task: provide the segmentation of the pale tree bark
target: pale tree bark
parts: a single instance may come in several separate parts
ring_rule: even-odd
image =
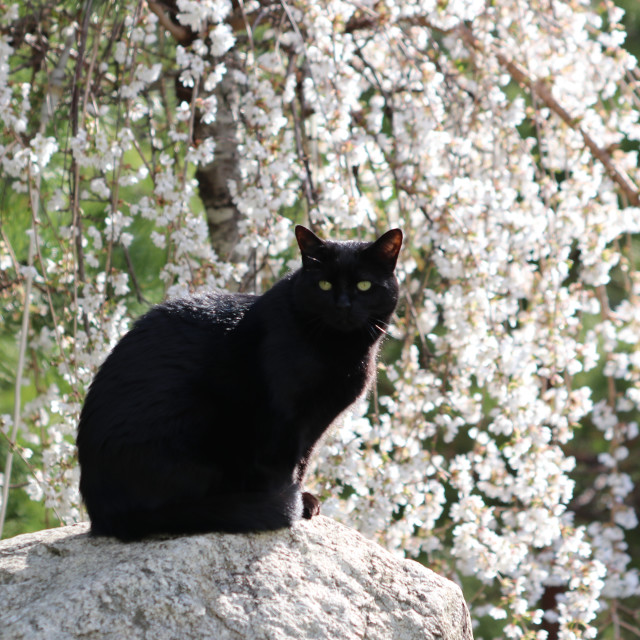
[[[232,50],[221,60],[228,70],[213,91],[217,101],[217,111],[214,123],[204,123],[199,108],[195,113],[193,135],[194,141],[212,138],[215,143],[214,161],[198,168],[195,176],[198,183],[199,192],[206,214],[212,248],[222,260],[234,260],[234,249],[238,239],[238,224],[240,215],[234,203],[229,186],[229,181],[238,179],[238,151],[237,147],[238,113],[240,89],[232,71],[236,64],[236,55]],[[174,17],[178,11],[174,1],[167,2],[149,2],[149,7],[158,17],[162,25],[167,28],[177,42],[186,46],[199,37],[188,28],[177,23]],[[176,79],[176,92],[179,98],[189,102],[194,99],[193,90],[181,85],[180,81]]]
[[[234,258],[234,249],[238,239],[238,223],[240,215],[233,201],[229,186],[230,180],[238,181],[238,159],[237,136],[240,89],[236,79],[231,71],[235,62],[234,54],[232,50],[225,58],[227,71],[214,90],[217,103],[217,110],[215,122],[208,124],[203,123],[197,112],[194,130],[195,139],[213,138],[215,142],[214,160],[209,164],[199,167],[196,173],[200,197],[204,206],[212,245],[218,256],[226,260]]]

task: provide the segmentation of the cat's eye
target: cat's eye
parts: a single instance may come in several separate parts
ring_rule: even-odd
[[[324,280],[320,280],[318,284],[320,288],[324,291],[328,291],[331,290],[332,286],[331,282]]]
[[[364,280],[363,281],[359,281],[356,286],[359,291],[364,292],[370,290],[372,284],[370,281]]]

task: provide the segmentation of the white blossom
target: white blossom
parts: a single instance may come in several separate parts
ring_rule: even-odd
[[[284,270],[298,267],[291,230],[295,222],[310,221],[327,237],[369,239],[388,228],[401,226],[407,238],[397,267],[402,297],[380,358],[379,387],[339,420],[318,451],[310,489],[321,495],[323,513],[344,520],[399,554],[416,557],[464,584],[478,628],[502,626],[503,637],[542,637],[541,618],[559,623],[560,638],[590,638],[640,592],[638,573],[632,560],[637,515],[632,502],[640,404],[640,278],[633,244],[640,229],[640,209],[632,196],[640,181],[636,154],[629,143],[640,139],[635,59],[622,49],[621,13],[613,4],[549,3],[525,0],[357,3],[346,0],[294,0],[283,8],[243,2],[245,23],[228,0],[178,0],[175,29],[189,29],[192,36],[179,40],[147,6],[124,4],[122,25],[112,38],[93,24],[87,45],[97,63],[81,65],[82,89],[75,129],[66,121],[71,94],[64,94],[49,123],[36,110],[49,91],[20,72],[31,45],[0,35],[0,158],[9,206],[32,206],[10,220],[0,240],[0,294],[7,328],[21,316],[25,277],[34,276],[27,384],[36,397],[23,408],[19,450],[32,457],[27,492],[67,523],[82,517],[73,440],[83,395],[98,366],[140,310],[139,294],[152,303],[208,287],[264,291]],[[235,120],[227,132],[238,161],[228,187],[238,217],[238,239],[231,262],[213,252],[196,175],[226,151],[228,141],[202,135],[227,110]],[[46,64],[55,66],[74,27],[59,21],[47,31]],[[22,248],[32,223],[37,230],[38,258],[28,265]],[[544,612],[538,608],[548,587],[561,590],[556,607]],[[0,18],[7,26],[18,18],[14,4]],[[12,422],[0,419],[5,434]]]

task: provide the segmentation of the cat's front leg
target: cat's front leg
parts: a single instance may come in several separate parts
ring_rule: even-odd
[[[320,513],[320,502],[318,498],[312,494],[308,492],[302,492],[303,508],[303,518],[310,519]]]
[[[320,501],[316,496],[308,492],[302,492],[303,510],[303,518],[310,519],[320,513]],[[311,449],[310,447],[298,463],[296,467],[295,476],[300,486],[303,487],[310,455],[311,455]]]

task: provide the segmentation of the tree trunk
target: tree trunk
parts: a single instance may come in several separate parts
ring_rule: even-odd
[[[196,112],[196,117],[194,133],[196,140],[211,137],[215,142],[214,160],[209,164],[199,167],[195,174],[199,187],[199,193],[205,209],[212,246],[220,258],[226,260],[233,259],[234,249],[238,239],[238,223],[241,216],[233,202],[229,186],[229,180],[237,180],[239,176],[238,169],[237,130],[238,125],[239,89],[236,79],[231,71],[235,63],[235,55],[230,51],[224,60],[228,70],[214,90],[217,101],[217,114],[214,122],[207,124],[202,122],[200,114]]]

